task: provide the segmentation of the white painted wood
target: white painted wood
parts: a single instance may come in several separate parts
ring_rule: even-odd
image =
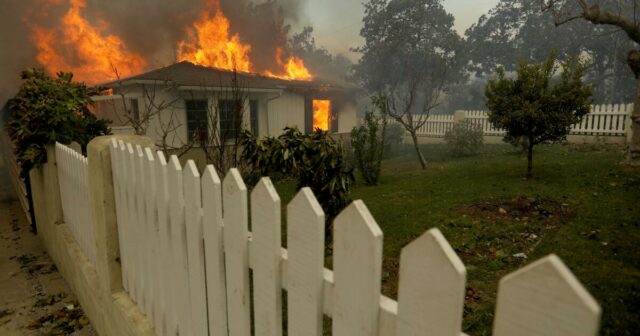
[[[228,326],[230,336],[250,336],[250,296],[249,287],[248,244],[247,240],[248,234],[247,189],[238,171],[234,168],[229,171],[223,183],[224,238],[226,271]]]
[[[202,220],[202,212],[201,185],[199,173],[194,161],[189,160],[184,168],[183,176],[185,203],[185,221],[187,236],[190,301],[191,305],[191,314],[192,332],[196,335],[204,335],[208,334],[207,320],[207,313],[204,252]]]
[[[499,284],[493,335],[498,336],[516,335],[529,336],[539,335],[558,336],[592,336],[598,334],[601,308],[570,271],[556,255],[550,255],[504,277]]]
[[[159,317],[161,322],[160,330],[156,330],[157,333],[168,336],[177,334],[177,313],[171,295],[174,288],[174,284],[171,277],[173,264],[172,259],[172,250],[170,236],[169,210],[168,175],[167,163],[164,155],[162,151],[156,151],[156,177],[157,189],[155,197],[157,216],[157,255],[153,260],[156,264],[156,270],[154,276],[158,286],[157,293]]]
[[[57,159],[58,157],[57,168],[59,177],[60,193],[64,220],[71,230],[74,239],[79,246],[81,251],[91,264],[95,267],[96,263],[96,245],[94,229],[92,223],[88,175],[88,162],[86,157],[65,145],[56,142],[55,148]]]
[[[433,335],[442,336],[458,336],[461,331],[462,319],[465,291],[466,271],[464,265],[438,229],[431,229],[405,247],[401,252],[398,304],[397,336]]]
[[[363,202],[355,201],[342,211],[334,221],[334,254],[333,259],[335,288],[334,295],[333,336],[378,336],[378,323],[381,276],[382,250],[383,234]]]
[[[122,168],[123,159],[121,155],[121,149],[117,140],[112,138],[112,143],[110,149],[112,169],[112,175],[114,191],[114,196],[116,215],[116,222],[118,234],[119,248],[122,282],[125,292],[128,292],[128,285],[126,275],[127,272],[126,259],[124,230],[123,225],[125,225],[124,213],[125,199],[124,201],[122,182]]]
[[[168,173],[170,204],[170,215],[171,241],[174,260],[173,274],[168,275],[174,277],[173,281],[177,286],[173,288],[174,300],[178,314],[178,329],[180,335],[191,335],[191,329],[188,270],[186,231],[185,222],[185,211],[182,167],[177,157],[174,155],[170,157],[168,165]]]
[[[253,248],[251,254],[253,269],[254,320],[255,335],[274,336],[282,336],[282,299],[280,272],[281,236],[281,210],[280,199],[270,179],[264,176],[257,184],[251,194],[251,209]]]
[[[142,225],[143,233],[145,237],[145,249],[143,259],[143,265],[146,309],[148,312],[148,317],[157,333],[160,328],[160,321],[157,315],[157,301],[158,295],[156,286],[157,282],[155,278],[155,268],[156,264],[153,260],[157,257],[156,242],[157,237],[155,227],[157,221],[156,214],[156,181],[155,158],[152,151],[148,148],[143,148],[142,168],[143,182],[143,189],[145,221]]]
[[[145,233],[146,220],[145,205],[145,172],[143,166],[144,153],[141,145],[136,145],[134,158],[135,172],[134,190],[135,198],[135,208],[136,220],[133,225],[135,233],[135,244],[137,245],[136,264],[135,268],[137,289],[139,289],[138,293],[138,305],[146,316],[150,319],[151,315],[147,301],[147,295],[148,288],[146,287],[145,260],[148,239]]]
[[[226,280],[224,260],[222,205],[222,188],[220,179],[215,170],[214,165],[208,165],[205,170],[201,180],[202,188],[203,222],[203,229],[205,245],[205,250],[207,290],[208,317],[209,325],[209,335],[224,336],[228,335],[227,317]]]
[[[323,283],[324,255],[324,226],[325,217],[321,207],[312,192],[310,188],[302,188],[287,207],[287,226],[288,268],[287,290],[288,304],[288,335],[294,336],[303,335],[309,335],[313,336],[322,335]]]
[[[135,229],[135,223],[137,223],[135,186],[134,182],[136,178],[135,161],[135,152],[132,145],[128,143],[126,145],[126,176],[125,185],[127,196],[127,202],[128,206],[127,213],[127,246],[130,251],[128,258],[129,268],[130,272],[129,273],[130,295],[133,301],[138,303],[138,293],[139,289],[135,279],[137,274],[136,270],[137,264],[138,245],[135,240],[137,239]]]

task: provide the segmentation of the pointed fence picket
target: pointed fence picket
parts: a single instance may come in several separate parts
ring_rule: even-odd
[[[112,164],[124,287],[160,335],[283,335],[284,305],[286,312],[287,335],[323,335],[323,315],[331,318],[332,336],[410,336],[423,334],[449,336],[465,335],[461,332],[467,270],[439,230],[433,228],[405,247],[401,253],[398,302],[380,294],[383,233],[361,200],[353,202],[334,221],[333,271],[324,267],[324,213],[310,189],[302,188],[287,206],[287,250],[281,246],[281,201],[269,178],[262,178],[251,193],[250,205],[247,189],[237,169],[231,169],[222,182],[213,166],[207,166],[202,175],[191,160],[183,167],[174,155],[167,162],[162,154],[114,141],[112,148]],[[597,335],[601,311],[599,306],[557,257],[549,256],[503,278],[500,284],[494,330],[495,335]],[[285,305],[282,301],[283,290],[287,292]]]
[[[603,105],[592,105],[590,113],[583,117],[580,122],[571,126],[569,134],[574,135],[607,136],[625,136],[629,131],[631,111],[633,110],[633,104],[607,104]],[[455,123],[454,115],[431,115],[424,121],[415,121],[416,126],[423,124],[417,130],[418,136],[429,137],[444,137],[447,131],[451,129]],[[505,130],[497,128],[489,122],[487,111],[477,110],[464,110],[464,119],[481,128],[485,136],[501,136],[505,134]],[[414,120],[422,120],[420,116],[414,116]]]
[[[96,250],[91,206],[90,201],[88,173],[88,162],[85,156],[66,146],[56,142],[55,151],[56,149],[57,166],[62,204],[64,221],[68,224],[75,239],[85,256],[95,268],[96,262]]]

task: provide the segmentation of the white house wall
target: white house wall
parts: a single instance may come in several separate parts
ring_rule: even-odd
[[[288,126],[297,126],[300,130],[304,131],[305,121],[305,99],[303,96],[291,93],[284,92],[279,98],[269,101],[267,108],[267,113],[268,125],[267,134],[272,136],[281,134],[283,129]]]
[[[338,112],[338,133],[347,133],[351,132],[352,128],[357,125],[357,113],[356,115],[357,109],[355,104],[349,102],[344,104]]]

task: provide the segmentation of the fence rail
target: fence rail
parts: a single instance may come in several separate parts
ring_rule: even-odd
[[[96,245],[89,188],[88,171],[88,159],[73,149],[56,142],[56,153],[58,176],[63,213],[65,223],[68,224],[75,239],[84,254],[90,261],[95,268],[96,263]]]
[[[590,113],[583,118],[581,122],[571,126],[570,135],[613,136],[625,136],[629,130],[631,121],[630,116],[633,109],[633,104],[618,104],[610,105],[592,105]],[[417,134],[423,137],[443,137],[456,121],[453,115],[430,115],[424,126],[419,128]],[[504,130],[497,128],[489,122],[487,112],[480,110],[463,111],[465,120],[469,120],[474,124],[482,128],[484,135],[491,136],[500,136],[505,134]]]
[[[174,155],[167,161],[162,153],[113,140],[111,153],[123,282],[125,289],[151,322],[159,335],[283,335],[282,322],[286,315],[288,335],[323,336],[323,314],[331,318],[332,336],[399,336],[425,334],[444,335],[460,335],[465,294],[466,268],[438,229],[431,229],[401,250],[399,296],[397,302],[380,294],[383,233],[362,201],[354,201],[334,220],[333,271],[324,267],[324,213],[310,189],[302,188],[287,206],[286,226],[287,248],[281,246],[281,201],[269,178],[263,178],[250,194],[237,169],[232,169],[222,181],[211,165],[201,174],[191,160],[183,167]],[[551,255],[501,279],[498,293],[494,335],[597,335],[601,309],[558,257]],[[287,290],[287,309],[283,311],[282,290]]]

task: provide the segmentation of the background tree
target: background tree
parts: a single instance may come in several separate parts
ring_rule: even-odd
[[[544,9],[551,12],[557,26],[568,24],[578,19],[586,20],[596,26],[610,26],[622,31],[634,45],[628,47],[627,64],[636,78],[636,89],[634,107],[631,118],[632,122],[632,134],[627,157],[627,163],[640,166],[640,51],[639,47],[640,41],[640,5],[637,0],[622,0],[613,2],[609,1],[585,0],[540,0]]]
[[[460,81],[464,78],[463,63],[460,53],[462,41],[453,28],[454,17],[444,10],[440,0],[371,0],[365,4],[364,26],[360,34],[365,40],[364,45],[356,49],[362,56],[358,64],[354,67],[356,77],[370,92],[385,94],[388,102],[388,115],[402,125],[410,135],[422,167],[426,168],[427,163],[418,145],[417,130],[425,124],[430,113],[440,102],[441,94],[449,85]]]
[[[557,29],[552,17],[542,11],[538,1],[502,0],[488,13],[482,16],[465,33],[471,68],[477,76],[482,77],[490,75],[498,65],[503,66],[507,72],[516,70],[518,59],[524,58],[534,62],[544,62],[550,50],[556,49],[559,58],[575,57],[579,56],[588,58],[590,64],[585,73],[585,82],[593,85],[595,101],[603,103],[626,103],[632,100],[635,94],[633,87],[634,78],[627,68],[626,61],[627,52],[636,44],[613,26],[594,25],[582,20],[574,20]],[[619,4],[620,0],[600,0],[601,4],[605,4],[612,9]]]
[[[33,167],[46,162],[46,145],[58,142],[66,144],[77,141],[85,151],[86,146],[94,137],[111,133],[108,125],[110,121],[96,118],[89,110],[91,103],[90,95],[95,94],[96,90],[88,88],[84,83],[73,82],[73,74],[60,72],[53,78],[46,74],[43,69],[29,69],[22,72],[23,81],[16,96],[9,101],[10,116],[7,126],[9,135],[15,146],[15,155],[22,170],[21,174],[25,177]]]
[[[386,104],[385,97],[377,96],[372,96],[372,102],[375,109],[366,112],[363,125],[357,126],[353,128],[350,134],[350,138],[355,158],[356,166],[361,173],[366,185],[377,185],[379,180],[381,169],[381,163],[384,153],[387,123],[387,117],[384,111]],[[383,112],[375,114],[376,110]]]
[[[487,106],[489,110],[489,120],[494,126],[506,129],[506,137],[516,138],[523,137],[528,141],[528,152],[527,178],[532,178],[533,158],[533,150],[535,145],[548,141],[559,141],[565,139],[570,130],[570,126],[580,121],[583,116],[589,113],[593,88],[583,83],[582,78],[586,69],[586,63],[577,58],[573,58],[562,62],[562,72],[559,79],[554,80],[553,76],[558,69],[555,53],[552,53],[544,63],[536,64],[530,64],[523,60],[518,63],[517,78],[507,78],[503,67],[498,68],[496,77],[490,79],[486,89]]]
[[[307,67],[315,74],[319,74],[322,78],[343,81],[349,81],[351,69],[353,64],[347,57],[341,54],[333,55],[324,47],[318,47],[313,36],[313,27],[306,26],[301,32],[293,34],[289,39],[288,46],[293,54],[303,59]]]

